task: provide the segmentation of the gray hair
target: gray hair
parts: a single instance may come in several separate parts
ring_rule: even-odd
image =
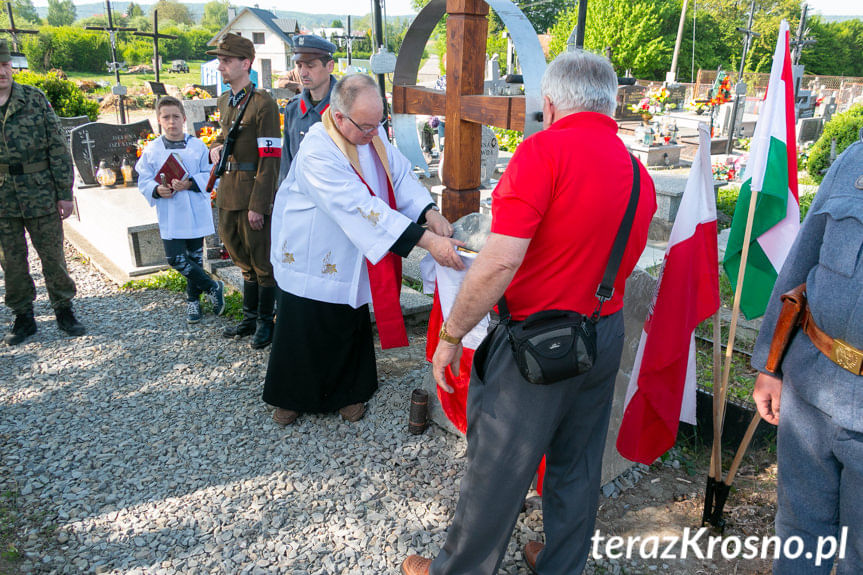
[[[549,64],[542,77],[541,86],[542,96],[547,96],[556,107],[563,110],[586,111],[596,112],[612,116],[616,107],[617,85],[617,76],[609,61],[605,57],[581,50],[561,53]]]
[[[348,114],[353,106],[354,102],[360,94],[368,90],[374,91],[377,95],[378,85],[372,77],[364,74],[353,74],[345,76],[337,82],[332,91],[330,98],[330,105],[333,111],[338,111],[344,114]]]

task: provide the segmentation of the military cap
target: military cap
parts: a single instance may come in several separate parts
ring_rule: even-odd
[[[314,35],[298,35],[293,37],[292,41],[294,54],[293,61],[304,60],[302,61],[325,57],[333,58],[332,57],[337,48],[334,44],[321,37]]]
[[[217,56],[232,57],[253,60],[255,56],[255,51],[254,46],[251,40],[235,34],[227,33],[220,40],[216,49],[208,50],[206,54],[212,56]]]
[[[12,59],[7,39],[0,39],[0,62],[10,62]]]

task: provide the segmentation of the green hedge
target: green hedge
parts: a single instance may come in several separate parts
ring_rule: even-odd
[[[719,189],[717,201],[717,211],[728,216],[729,223],[734,215],[740,189],[739,186],[732,187],[728,186]],[[800,221],[802,222],[809,210],[816,193],[801,193],[799,197],[800,209]],[[748,205],[743,207],[748,210]],[[723,228],[728,226],[719,226]]]
[[[832,139],[837,141],[836,150],[837,156],[860,137],[860,131],[863,126],[863,104],[858,104],[843,113],[835,115],[825,126],[822,135],[810,150],[807,165],[807,171],[816,182],[821,182],[829,166]]]
[[[111,61],[111,54],[108,33],[86,30],[69,26],[63,27],[42,27],[37,35],[28,36],[23,42],[23,50],[32,69],[38,71],[45,71],[53,68],[98,73],[107,71],[106,62]]]
[[[85,97],[83,93],[73,82],[62,79],[54,72],[43,74],[27,71],[22,71],[14,75],[14,80],[19,83],[31,85],[43,90],[58,116],[69,117],[87,115],[92,122],[97,120],[99,107],[98,103]]]

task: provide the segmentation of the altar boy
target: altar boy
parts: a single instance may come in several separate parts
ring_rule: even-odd
[[[224,282],[213,280],[203,269],[203,238],[214,233],[210,196],[205,191],[210,169],[208,148],[202,141],[184,132],[185,116],[181,101],[172,97],[162,97],[157,104],[157,116],[163,135],[149,144],[145,149],[135,167],[138,174],[138,187],[150,205],[156,207],[161,235],[169,264],[187,279],[187,296],[186,319],[189,324],[199,323],[201,317],[200,296],[203,292],[212,303],[217,316],[225,312]],[[171,156],[179,162],[180,172],[170,169],[172,161],[166,164]],[[165,176],[166,172],[176,177]]]

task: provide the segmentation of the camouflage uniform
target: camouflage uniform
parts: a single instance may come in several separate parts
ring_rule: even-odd
[[[6,294],[5,301],[16,315],[31,313],[35,294],[35,285],[29,271],[26,229],[40,258],[51,304],[55,311],[69,308],[77,289],[67,271],[63,247],[63,228],[57,205],[60,200],[72,201],[73,172],[71,157],[58,119],[45,95],[36,87],[13,83],[5,115],[0,120],[0,260],[4,273]]]

